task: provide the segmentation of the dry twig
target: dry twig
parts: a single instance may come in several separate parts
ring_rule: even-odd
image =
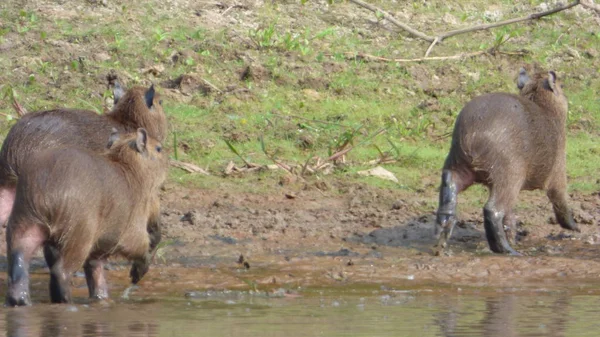
[[[383,62],[390,62],[405,63],[427,61],[433,61],[456,60],[473,57],[486,54],[492,55],[496,54],[513,55],[525,55],[526,51],[506,52],[501,51],[494,49],[489,50],[479,51],[475,52],[465,53],[449,56],[431,57],[427,57],[408,59],[395,59],[376,56],[364,53],[360,53],[346,52],[345,54],[348,58],[355,59],[360,59],[376,61]]]
[[[210,175],[207,171],[193,164],[179,161],[171,159],[170,161],[169,159],[169,164],[175,167],[181,168],[182,169],[190,173],[199,173],[205,175]]]

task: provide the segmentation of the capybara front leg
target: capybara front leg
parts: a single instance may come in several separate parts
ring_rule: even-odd
[[[484,218],[484,226],[487,240],[490,248],[493,252],[498,253],[516,255],[521,255],[512,248],[507,240],[506,233],[503,227],[503,222],[505,214],[503,211],[499,211],[492,203],[488,202],[484,208],[483,212]]]
[[[6,304],[9,306],[18,306],[31,305],[29,285],[29,261],[37,250],[46,239],[46,234],[37,226],[29,226],[13,223],[9,220],[6,233],[7,245],[8,268],[7,273],[8,288],[6,294]]]
[[[148,252],[142,257],[137,259],[133,261],[132,267],[130,271],[130,277],[133,284],[137,284],[149,270],[149,268],[152,259],[152,255]]]
[[[90,258],[85,262],[84,269],[87,284],[89,292],[89,297],[92,299],[108,299],[109,297],[107,284],[105,276],[104,269],[105,260],[99,259],[94,259]]]
[[[149,249],[148,253],[143,257],[145,258],[137,259],[133,262],[130,272],[130,276],[134,285],[149,271],[149,267],[152,261],[152,258],[156,252],[162,236],[160,224],[160,219],[158,214],[150,218],[147,227],[147,233],[149,237]]]
[[[44,256],[47,264],[50,270],[50,284],[49,289],[51,301],[53,303],[71,303],[70,281],[71,275],[64,270],[63,261],[60,252],[54,244],[46,244],[44,247]]]
[[[566,190],[562,189],[551,188],[547,191],[547,195],[553,206],[553,208],[557,221],[561,227],[572,231],[581,232],[578,226],[574,221],[571,210],[568,206]]]

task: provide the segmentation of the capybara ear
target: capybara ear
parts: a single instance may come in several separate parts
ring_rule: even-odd
[[[107,142],[107,147],[109,150],[112,146],[119,138],[118,130],[117,129],[113,127],[110,134],[108,144]]]
[[[519,75],[517,84],[518,88],[518,89],[522,89],[529,80],[529,78],[526,71],[524,67],[521,67],[519,71]]]
[[[557,77],[554,71],[549,71],[548,74],[548,84],[550,88],[553,92],[556,92],[556,81]]]
[[[123,89],[118,81],[115,81],[114,84],[113,94],[114,96],[114,104],[117,104],[120,99],[122,98],[125,93]]]
[[[152,108],[153,104],[153,101],[155,93],[154,85],[152,84],[145,94],[145,98],[146,104],[148,108]]]
[[[147,131],[143,128],[139,128],[137,131],[136,145],[136,149],[139,153],[143,153],[146,149],[147,141]]]

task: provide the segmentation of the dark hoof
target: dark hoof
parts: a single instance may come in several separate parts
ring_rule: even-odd
[[[490,242],[490,250],[495,253],[500,254],[504,254],[514,256],[522,256],[522,254],[515,250],[511,247],[507,245],[498,246],[496,245],[492,245]]]
[[[139,262],[137,261],[133,263],[133,264],[130,271],[130,276],[132,284],[137,284],[149,270],[149,262]]]
[[[31,303],[28,297],[22,296],[19,297],[7,296],[6,301],[6,306],[14,307],[21,306],[31,306]]]

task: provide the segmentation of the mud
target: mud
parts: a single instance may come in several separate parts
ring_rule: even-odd
[[[295,199],[287,199],[283,190],[270,195],[191,189],[169,183],[162,195],[164,247],[157,254],[154,265],[136,291],[160,297],[175,290],[181,296],[190,291],[236,289],[271,289],[295,287],[373,285],[420,287],[434,284],[439,287],[512,287],[538,289],[542,287],[592,287],[600,272],[599,195],[572,194],[575,213],[581,220],[582,233],[571,233],[563,230],[548,216],[551,206],[542,193],[526,192],[517,210],[520,238],[516,248],[526,256],[520,257],[499,256],[490,252],[486,244],[477,192],[466,191],[465,197],[469,201],[459,211],[460,222],[451,240],[450,253],[440,257],[432,255],[435,190],[418,193],[385,190],[364,186],[348,186],[345,194],[312,190],[297,190]],[[128,265],[116,260],[108,272],[110,281],[115,280],[117,289],[126,287]],[[84,279],[78,281],[84,297]],[[41,273],[45,273],[43,263],[37,264]]]

